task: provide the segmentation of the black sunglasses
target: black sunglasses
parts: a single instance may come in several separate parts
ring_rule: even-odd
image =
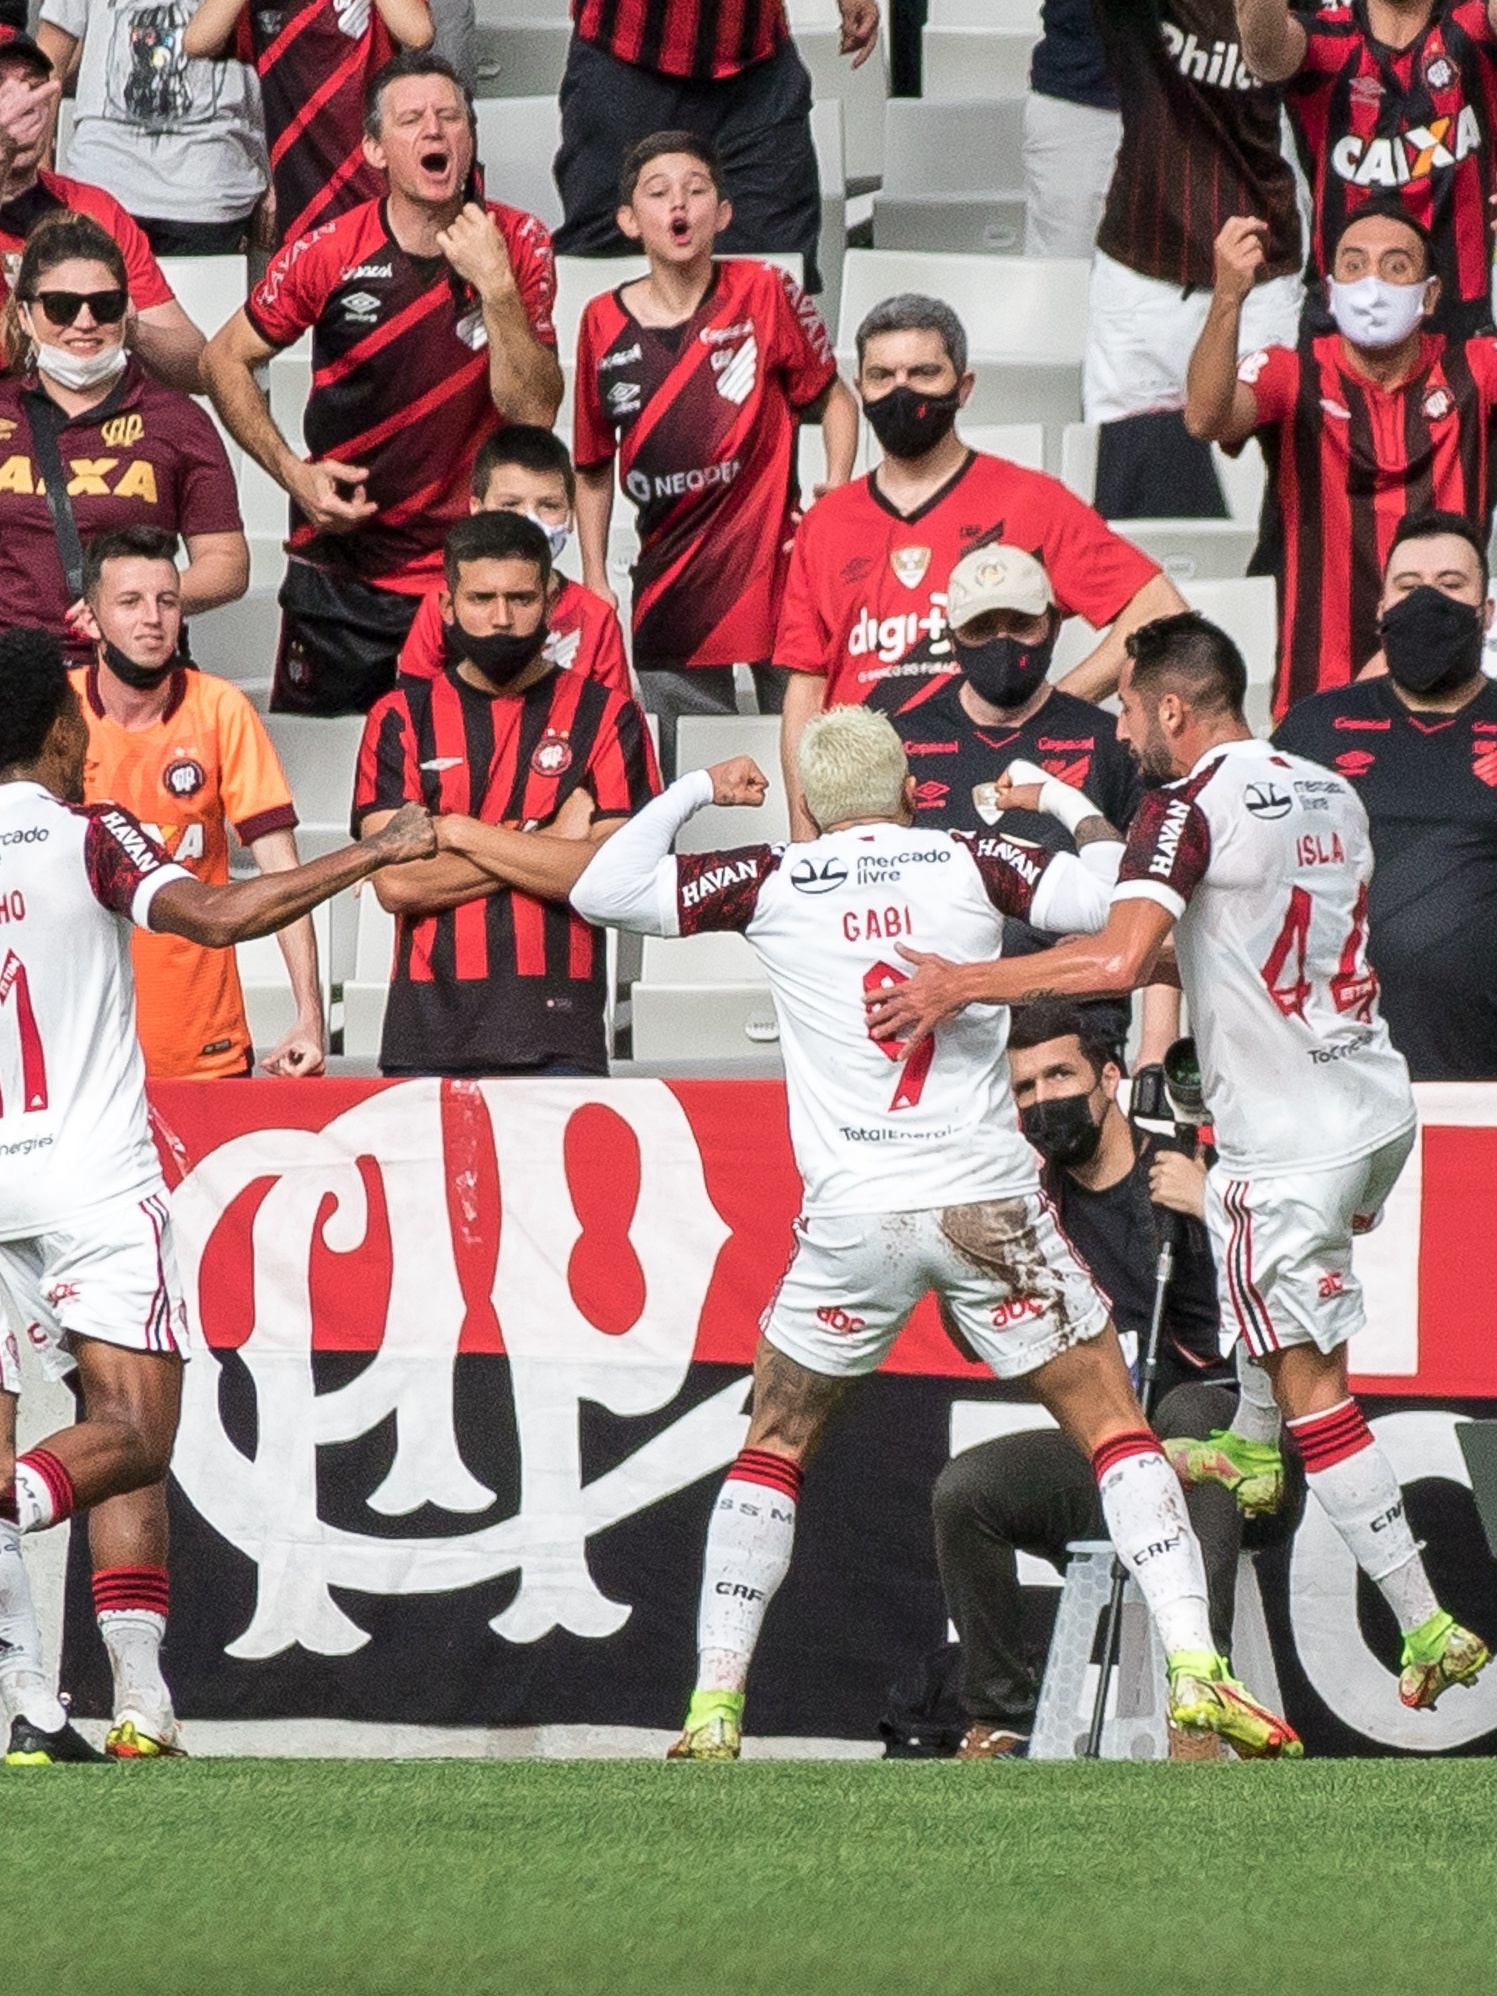
[[[40,306],[51,323],[60,327],[72,327],[83,308],[88,307],[95,322],[100,325],[118,324],[125,315],[128,305],[128,292],[122,288],[102,291],[85,293],[64,290],[38,291],[29,302]]]

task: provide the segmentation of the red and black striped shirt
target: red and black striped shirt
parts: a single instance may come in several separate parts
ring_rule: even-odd
[[[236,27],[238,58],[254,66],[260,79],[280,238],[288,243],[348,209],[384,193],[382,178],[363,158],[363,97],[367,82],[394,53],[394,43],[372,0],[250,0]]]
[[[1349,682],[1379,648],[1377,620],[1383,575],[1396,529],[1406,515],[1433,508],[1461,513],[1488,531],[1494,498],[1489,428],[1497,401],[1497,339],[1449,342],[1440,334],[1424,335],[1416,368],[1402,384],[1387,391],[1347,367],[1340,334],[1328,334],[1297,350],[1265,349],[1244,358],[1238,373],[1256,397],[1262,442],[1278,504],[1282,545],[1279,663],[1273,710],[1277,718],[1304,696]]]
[[[606,464],[617,450],[622,487],[637,506],[641,551],[633,573],[634,662],[637,670],[756,662],[769,659],[789,561],[795,482],[795,413],[818,401],[837,375],[832,345],[814,304],[781,269],[745,258],[719,261],[711,285],[691,319],[670,328],[647,327],[632,315],[620,290],[591,300],[584,313],[577,348],[574,456],[580,468]]]
[[[555,670],[520,694],[488,695],[447,669],[432,679],[402,678],[368,715],[360,753],[352,817],[356,835],[366,816],[418,801],[435,815],[455,813],[513,829],[544,830],[579,790],[591,798],[595,818],[626,817],[655,795],[659,782],[646,725],[638,706],[577,673]],[[604,1029],[605,957],[603,937],[566,906],[504,888],[432,916],[400,916],[381,1054],[382,1067],[445,1074],[478,1074],[560,1058],[601,1074],[607,1071]]]
[[[1292,170],[1280,147],[1280,94],[1253,77],[1243,61],[1232,0],[1162,0],[1158,41],[1143,25],[1107,33],[1107,53],[1121,99],[1123,136],[1097,241],[1103,253],[1136,272],[1183,288],[1212,287],[1214,239],[1227,218],[1251,214],[1269,222],[1265,274],[1272,279],[1299,270],[1301,237]]]
[[[775,54],[790,34],[783,0],[573,0],[573,19],[576,36],[618,59],[672,77],[702,81],[726,79]]]
[[[380,513],[352,534],[320,536],[293,506],[289,547],[322,566],[351,570],[365,583],[408,593],[423,592],[439,575],[441,547],[448,528],[468,511],[470,470],[479,447],[504,421],[490,394],[486,328],[478,301],[443,257],[415,258],[396,241],[382,200],[369,202],[282,248],[246,304],[247,317],[265,342],[280,349],[313,328],[313,382],[303,426],[309,453],[368,468],[367,492]],[[553,348],[554,263],[549,233],[532,215],[491,202],[486,205],[506,244],[522,303],[537,337]]]
[[[1494,184],[1493,146],[1497,123],[1497,47],[1484,0],[1444,0],[1416,40],[1400,51],[1385,47],[1372,38],[1363,0],[1302,18],[1308,42],[1304,65],[1287,87],[1287,102],[1311,190],[1314,216],[1309,276],[1324,276],[1334,244],[1348,219],[1374,198],[1398,199],[1435,238],[1437,271],[1442,280],[1441,325],[1467,334],[1490,322],[1491,242],[1486,203]]]

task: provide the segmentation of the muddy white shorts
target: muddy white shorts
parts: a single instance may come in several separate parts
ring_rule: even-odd
[[[20,1365],[16,1334],[7,1316],[0,1316],[0,1392],[11,1395],[19,1395],[21,1388]]]
[[[1048,1202],[1036,1195],[910,1212],[804,1215],[796,1221],[793,1259],[760,1324],[770,1344],[807,1369],[827,1376],[857,1376],[877,1369],[921,1296],[934,1289],[963,1338],[998,1377],[1008,1379],[1032,1373],[1071,1346],[1097,1336],[1109,1321],[1110,1305],[1062,1231]]]
[[[1205,1214],[1217,1270],[1224,1348],[1242,1336],[1251,1354],[1258,1358],[1288,1346],[1313,1344],[1326,1354],[1346,1343],[1366,1321],[1361,1287],[1352,1269],[1352,1240],[1375,1223],[1412,1149],[1416,1133],[1411,1129],[1366,1157],[1328,1168],[1259,1179],[1231,1179],[1218,1165],[1207,1177]]]
[[[74,1368],[69,1348],[77,1336],[131,1350],[186,1357],[188,1349],[186,1312],[174,1253],[168,1200],[164,1189],[144,1196],[120,1199],[88,1210],[72,1225],[42,1235],[0,1242],[0,1279],[9,1300],[11,1314],[38,1353],[47,1376],[61,1378]]]

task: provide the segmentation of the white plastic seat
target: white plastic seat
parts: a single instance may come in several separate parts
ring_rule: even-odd
[[[848,250],[837,340],[840,349],[851,349],[858,325],[874,305],[899,292],[919,292],[945,301],[962,320],[976,364],[992,357],[1049,366],[1080,366],[1084,351],[1090,265],[1082,259],[999,258],[904,251]]]
[[[927,100],[962,100],[977,96],[999,100],[1022,95],[1027,88],[1034,47],[1039,35],[1036,31],[1007,32],[983,26],[946,26],[928,23],[922,30],[922,92]]]
[[[883,32],[875,49],[856,71],[840,50],[841,29],[831,4],[813,9],[791,8],[795,45],[810,75],[814,100],[836,99],[843,107],[846,176],[851,192],[865,191],[878,183],[883,173],[883,108],[888,96],[888,60]],[[803,11],[812,16],[807,22],[798,18]]]
[[[352,977],[343,981],[343,1043],[346,1056],[370,1059],[378,1056],[392,968],[395,938],[395,918],[381,906],[371,884],[365,882],[356,898],[356,936]]]
[[[821,224],[818,242],[818,258],[823,286],[816,302],[829,328],[835,326],[840,299],[842,268],[846,252],[846,184],[843,106],[839,98],[828,98],[812,103],[811,130],[817,157],[821,197]]]
[[[324,718],[296,715],[272,715],[266,726],[282,763],[300,819],[307,825],[339,825],[347,836],[358,753],[365,723],[358,715]]]
[[[561,86],[571,35],[571,23],[565,18],[547,17],[539,7],[526,16],[496,21],[487,14],[488,0],[478,0],[477,23],[471,39],[478,98],[556,96]]]
[[[677,773],[711,766],[738,755],[751,755],[770,781],[765,803],[758,808],[707,806],[696,814],[679,833],[675,846],[682,852],[711,851],[752,844],[784,842],[789,836],[789,814],[779,755],[780,721],[777,715],[685,716],[677,724]]]
[[[1265,732],[1275,668],[1277,637],[1276,591],[1271,577],[1244,577],[1236,579],[1190,579],[1176,583],[1188,604],[1219,625],[1233,638],[1243,655],[1248,675],[1247,715],[1256,732]],[[1079,617],[1065,623],[1055,649],[1052,677],[1060,678],[1096,646],[1098,634]]]
[[[201,668],[237,683],[247,694],[252,686],[267,685],[272,677],[280,624],[276,587],[254,583],[243,597],[213,610],[194,614],[190,620],[189,637],[193,660]]]
[[[873,202],[873,237],[876,248],[986,254],[1022,254],[1025,214],[1022,156],[1022,99],[1008,101],[891,99],[886,107],[885,169],[882,187]]]
[[[479,160],[485,170],[485,185],[488,196],[535,215],[553,232],[563,219],[562,203],[552,175],[552,162],[560,143],[561,128],[559,104],[555,96],[479,98],[475,106]]]
[[[723,932],[685,938],[644,938],[642,974],[632,987],[633,1054],[636,1060],[651,1062],[711,1059],[727,1061],[760,1057],[778,1042],[778,1028],[767,982],[750,945],[737,933]]]
[[[295,1021],[295,1005],[281,950],[275,935],[236,945],[236,961],[244,996],[247,1020],[254,1046],[261,1051],[275,1044]],[[326,1023],[331,995],[331,933],[329,903],[313,909],[312,919],[318,946],[322,1009]]]
[[[1191,582],[1243,577],[1257,540],[1256,527],[1232,519],[1140,518],[1113,522],[1114,529],[1143,549],[1183,591]]]
[[[247,260],[242,256],[170,256],[159,259],[160,267],[181,308],[209,339],[214,336],[244,304],[248,293]]]

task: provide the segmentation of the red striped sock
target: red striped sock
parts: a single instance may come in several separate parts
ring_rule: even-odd
[[[1163,1453],[1157,1438],[1149,1429],[1137,1429],[1116,1434],[1105,1439],[1092,1454],[1091,1465],[1094,1476],[1099,1483],[1108,1471],[1129,1457]]]
[[[35,1447],[17,1458],[15,1475],[18,1519],[24,1530],[43,1528],[65,1520],[75,1509],[75,1496],[71,1478],[64,1464],[48,1450]]]
[[[759,1484],[777,1491],[793,1500],[798,1499],[803,1479],[802,1466],[794,1460],[762,1450],[744,1449],[729,1468],[726,1479]]]
[[[1329,1469],[1373,1445],[1374,1438],[1356,1401],[1349,1397],[1330,1410],[1290,1420],[1287,1424],[1300,1449],[1307,1474],[1313,1474]]]
[[[148,1612],[166,1618],[169,1607],[169,1579],[166,1567],[144,1565],[111,1567],[95,1571],[92,1577],[92,1591],[96,1615],[126,1612]]]

